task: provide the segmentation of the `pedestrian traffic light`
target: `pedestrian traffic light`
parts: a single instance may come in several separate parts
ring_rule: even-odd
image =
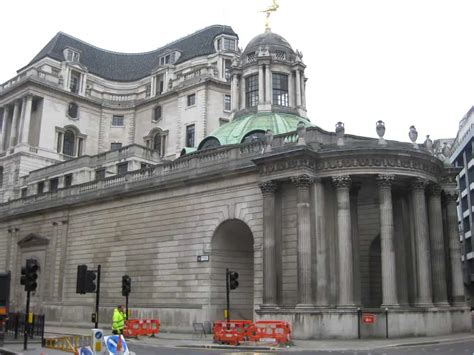
[[[87,270],[86,275],[85,291],[91,293],[96,291],[96,286],[95,282],[96,276],[95,271]]]
[[[238,280],[239,276],[238,272],[233,271],[229,271],[229,285],[231,290],[238,288],[239,284]]]
[[[77,272],[77,278],[76,293],[81,294],[85,294],[86,292],[86,285],[87,269],[87,265],[78,265]]]
[[[131,278],[127,275],[123,275],[122,278],[122,295],[126,297],[130,294],[131,290]]]
[[[24,285],[25,291],[35,291],[37,287],[37,283],[36,281],[38,277],[37,273],[39,268],[38,262],[36,260],[32,259],[27,259],[26,263],[26,267],[22,267],[21,271],[22,277],[21,275],[20,281],[21,285]]]

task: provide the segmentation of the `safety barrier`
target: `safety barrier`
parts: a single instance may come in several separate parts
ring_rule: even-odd
[[[78,348],[91,345],[91,336],[62,336],[64,337],[52,338],[45,338],[44,343],[44,347],[46,348],[58,350],[75,354],[78,352]]]
[[[123,333],[125,337],[134,337],[138,338],[140,336],[154,336],[159,333],[160,325],[159,320],[154,319],[144,320],[134,319],[130,319],[125,321],[125,327]]]
[[[235,345],[239,345],[240,342],[247,340],[247,330],[253,325],[252,321],[246,320],[230,320],[229,322],[225,321],[215,321],[213,329],[213,336],[214,342],[224,344]]]
[[[238,345],[243,341],[272,343],[279,344],[285,344],[290,342],[290,338],[291,330],[288,322],[280,321],[258,321],[254,323],[247,320],[232,320],[228,322],[224,321],[215,321],[213,329],[213,340],[217,343],[233,345]]]

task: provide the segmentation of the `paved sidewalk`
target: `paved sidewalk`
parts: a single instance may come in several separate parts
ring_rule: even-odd
[[[332,351],[345,351],[349,350],[358,351],[363,351],[400,346],[421,345],[444,343],[455,342],[467,340],[474,340],[474,334],[470,333],[459,333],[450,335],[431,337],[405,338],[389,339],[333,340],[294,340],[294,346],[284,349],[287,351],[297,351],[314,349]],[[161,332],[155,337],[142,337],[138,339],[130,339],[126,341],[130,344],[144,344],[152,346],[169,347],[219,348],[220,346],[212,343],[212,336],[208,334],[206,338],[197,338],[191,334],[187,333],[171,333]],[[90,329],[80,328],[58,327],[51,327],[47,326],[45,336],[50,337],[65,335],[91,335]],[[29,351],[23,354],[51,355],[56,354],[64,354],[64,352],[56,351],[48,349],[42,349],[39,344],[29,344]],[[5,348],[13,350],[21,354],[23,348],[23,344],[6,344]],[[109,335],[111,331],[105,330],[105,335]],[[260,349],[256,347],[253,349]]]

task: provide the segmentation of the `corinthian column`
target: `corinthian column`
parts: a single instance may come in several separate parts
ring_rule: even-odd
[[[416,247],[417,272],[418,292],[416,301],[416,305],[422,307],[427,307],[432,306],[431,273],[430,272],[430,251],[429,240],[428,221],[426,208],[425,189],[427,185],[427,181],[423,179],[416,179],[412,184],[412,193],[413,207]]]
[[[311,243],[311,230],[310,207],[310,188],[313,183],[313,179],[307,175],[300,175],[291,179],[295,185],[297,190],[297,261],[298,283],[298,303],[297,307],[313,307],[312,291],[311,268],[312,264]]]
[[[394,235],[393,212],[391,187],[394,179],[394,175],[379,175],[377,178],[377,182],[379,189],[379,198],[380,218],[381,230],[380,228],[381,242],[382,280],[383,300],[382,307],[396,307],[398,306],[396,273],[397,273],[395,260],[396,260],[394,244]]]
[[[272,73],[270,68],[270,64],[268,64],[266,65],[265,76],[265,103],[270,104],[272,103]]]
[[[232,80],[231,84],[232,86],[231,97],[232,109],[234,112],[239,110],[239,95],[240,97],[238,90],[238,75],[234,74],[232,76]]]
[[[29,94],[29,95],[26,96],[24,113],[23,118],[22,130],[21,139],[21,143],[28,143],[28,138],[29,134],[31,117],[32,103],[33,96]]]
[[[354,307],[353,278],[353,262],[352,249],[351,226],[350,203],[349,189],[352,180],[349,175],[331,177],[336,188],[337,200],[337,216],[338,260],[338,307]]]
[[[448,306],[447,297],[447,289],[445,263],[445,255],[443,229],[441,203],[441,188],[437,185],[431,185],[429,189],[429,201],[428,205],[429,209],[429,223],[432,265],[433,302],[438,306]]]
[[[276,251],[275,222],[275,193],[277,189],[276,183],[272,181],[269,181],[258,184],[263,194],[263,233],[264,239],[263,262],[263,300],[264,306],[276,306],[277,302],[277,276],[276,272],[277,268]]]
[[[299,107],[300,107],[302,103],[301,94],[301,77],[300,70],[297,69],[296,72],[296,106]]]
[[[264,104],[265,99],[264,96],[264,67],[262,63],[260,66],[259,64],[259,87],[258,98],[259,96],[258,104]]]
[[[9,119],[9,115],[10,111],[9,106],[5,105],[4,107],[2,125],[1,129],[0,142],[0,151],[2,151],[5,149],[6,139],[6,134],[7,120]]]
[[[324,187],[320,179],[315,179],[313,193],[314,215],[314,222],[315,228],[314,233],[314,237],[316,253],[316,273],[317,277],[316,284],[316,306],[325,307],[329,305],[328,292],[329,285],[328,280],[328,262],[326,233],[325,204]]]
[[[462,273],[461,258],[458,226],[456,200],[458,196],[456,190],[445,191],[445,195],[447,214],[447,228],[448,232],[451,276],[451,291],[453,306],[462,306],[466,304],[465,299],[463,280]]]
[[[17,141],[18,121],[18,117],[20,113],[20,101],[16,101],[14,105],[14,107],[12,119],[12,123],[10,136],[9,147],[13,147],[16,145]]]

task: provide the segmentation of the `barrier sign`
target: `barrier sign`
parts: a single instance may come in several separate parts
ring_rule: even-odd
[[[92,349],[88,346],[86,347],[84,347],[78,348],[77,354],[80,355],[93,355]]]
[[[375,314],[365,313],[363,313],[362,316],[362,322],[365,324],[374,324],[376,319]]]
[[[104,336],[104,341],[106,350],[109,355],[114,355],[119,354],[130,355],[126,342],[123,336],[115,335],[111,335],[113,336]]]

